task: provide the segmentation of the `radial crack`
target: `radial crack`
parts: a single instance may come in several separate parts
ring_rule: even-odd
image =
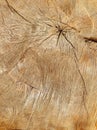
[[[62,30],[61,30],[58,35],[57,40],[56,47],[58,44],[59,40],[62,33]]]
[[[87,93],[85,81],[83,77],[83,75],[82,75],[77,62],[78,62],[78,59],[75,51],[75,47],[73,45],[68,39],[64,33],[62,33],[62,34],[67,41],[72,47],[75,59],[74,62],[75,60],[76,67],[79,74],[83,83],[83,102],[86,112],[87,110],[87,114],[88,116],[88,112],[85,102],[85,96]]]
[[[31,22],[22,15],[14,8],[9,4],[8,0],[5,0],[7,4],[7,5],[12,13],[13,12],[14,12],[18,15],[24,20],[29,23],[32,24]]]
[[[75,49],[74,45],[72,43],[66,36],[66,34],[62,33],[62,34],[67,42],[71,45],[73,49]]]
[[[83,76],[80,70],[77,62],[78,60],[76,53],[74,53],[75,58],[74,62],[75,60],[76,67],[79,74],[83,83],[83,98],[82,102],[84,106],[87,113],[87,117],[88,116],[88,112],[85,101],[86,98],[85,97],[87,94],[86,84]],[[74,51],[73,50],[73,52],[74,52]]]
[[[41,41],[40,44],[38,46],[42,45],[43,43],[56,34],[57,33],[53,34],[52,34],[48,36],[48,37],[43,40],[42,39],[42,43]]]

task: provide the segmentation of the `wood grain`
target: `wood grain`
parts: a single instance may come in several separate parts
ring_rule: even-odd
[[[97,10],[97,4],[96,0],[38,0],[1,0],[0,3],[0,130],[97,130],[97,51]]]

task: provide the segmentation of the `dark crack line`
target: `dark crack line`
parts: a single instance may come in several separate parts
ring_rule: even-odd
[[[9,6],[10,11],[14,13],[14,12],[18,15],[24,20],[29,23],[32,24],[31,22],[22,15],[15,9],[9,4],[8,0],[5,0],[7,4],[8,8]]]
[[[25,82],[23,82],[31,88],[31,89],[35,89],[39,91],[38,88],[35,87],[30,84],[29,84]]]
[[[54,27],[52,25],[45,22],[43,23],[50,27]]]
[[[97,38],[89,37],[91,38],[84,37],[86,43],[87,42],[92,42],[97,43]]]
[[[83,76],[79,68],[78,63],[77,64],[78,59],[76,59],[77,57],[76,53],[74,53],[75,58],[74,62],[75,60],[76,67],[79,74],[83,83],[83,98],[82,103],[84,106],[88,117],[88,112],[87,107],[85,102],[87,93],[86,84]],[[74,51],[73,50],[73,52],[74,52]]]
[[[71,45],[74,50],[75,48],[71,41],[67,38],[66,33],[65,35],[62,31],[62,34],[67,42]]]
[[[76,66],[81,78],[83,82],[85,93],[86,95],[87,93],[85,81],[82,75],[77,62],[76,57],[77,57],[76,55],[75,60]]]
[[[78,59],[75,51],[75,47],[73,45],[68,39],[64,33],[62,33],[64,37],[67,41],[72,47],[75,59],[74,59],[76,66],[78,72],[82,80],[83,84],[83,99],[82,103],[84,104],[85,109],[87,113],[88,116],[88,112],[85,101],[87,99],[85,97],[87,93],[85,81],[83,76],[80,70],[77,62],[78,62]]]
[[[72,29],[79,32],[76,28],[71,26],[67,23],[61,22],[61,21],[59,22],[67,27],[64,28],[69,27],[71,31],[71,29]]]
[[[38,43],[38,47],[41,45],[50,38],[56,34],[57,33],[53,34],[50,35],[41,42],[40,43],[39,45]]]
[[[58,35],[57,40],[56,47],[58,44],[59,40],[62,33],[62,30],[61,30]]]

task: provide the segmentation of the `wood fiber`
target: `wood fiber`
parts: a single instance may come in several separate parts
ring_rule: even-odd
[[[97,1],[95,0],[0,0],[0,130],[97,130]]]

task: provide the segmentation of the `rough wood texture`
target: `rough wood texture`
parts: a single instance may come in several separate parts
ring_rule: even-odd
[[[97,0],[0,0],[0,130],[97,130]]]

